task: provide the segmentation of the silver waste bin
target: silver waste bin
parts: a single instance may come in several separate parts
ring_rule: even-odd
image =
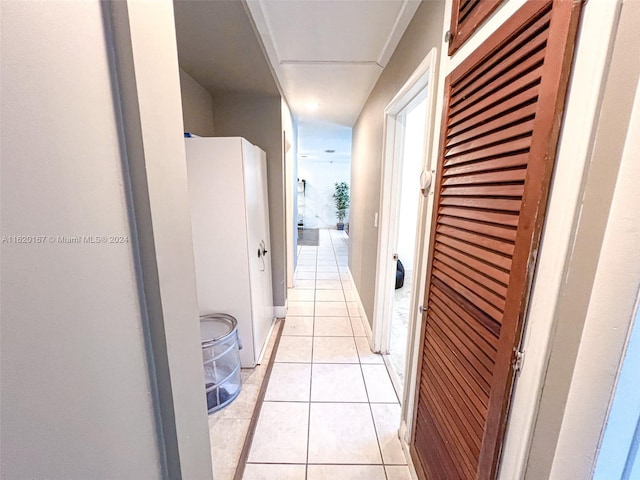
[[[200,317],[200,323],[205,379],[206,394],[208,413],[212,413],[223,408],[232,402],[239,395],[241,388],[241,376],[239,350],[241,346],[237,328],[237,320],[228,314],[214,313]]]

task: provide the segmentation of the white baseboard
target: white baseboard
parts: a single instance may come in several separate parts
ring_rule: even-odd
[[[357,304],[360,315],[361,322],[365,331],[370,347],[373,351],[374,342],[373,344],[373,334],[372,329],[365,310],[356,287],[351,273],[349,268],[347,266],[347,271],[350,281],[353,286],[353,291],[355,295],[355,301]]]
[[[411,457],[409,445],[406,440],[407,434],[407,428],[406,423],[402,420],[398,433],[401,445],[406,458],[408,467],[411,475],[411,480],[419,480]]]
[[[273,319],[265,342],[256,361],[256,365],[262,364],[263,359],[269,344],[269,339],[270,341],[273,331],[273,330],[277,322],[277,319]]]
[[[277,318],[285,318],[287,313],[287,306],[286,304],[283,306],[274,306],[273,310],[274,312],[274,317]]]

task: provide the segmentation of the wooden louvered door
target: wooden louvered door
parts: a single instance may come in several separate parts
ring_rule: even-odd
[[[451,35],[449,46],[448,54],[451,55],[471,36],[480,25],[500,4],[504,0],[453,0],[452,6],[451,23],[450,31]]]
[[[531,1],[525,4],[447,78],[445,106],[432,229],[430,259],[425,300],[415,416],[411,454],[420,476],[435,480],[495,479],[514,376],[514,361],[522,333],[524,315],[532,279],[554,161],[578,23],[580,4],[569,0]]]

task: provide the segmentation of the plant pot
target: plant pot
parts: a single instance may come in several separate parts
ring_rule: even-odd
[[[344,230],[344,228],[345,224],[343,223],[337,223],[337,230]]]

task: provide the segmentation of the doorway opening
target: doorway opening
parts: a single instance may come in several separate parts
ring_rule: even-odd
[[[423,251],[428,224],[425,219],[428,208],[428,197],[421,192],[421,173],[427,170],[427,153],[431,138],[430,131],[430,118],[432,114],[432,94],[435,53],[431,52],[420,65],[385,110],[385,136],[379,230],[378,271],[376,282],[373,329],[374,337],[374,350],[386,354],[387,363],[399,397],[404,398],[408,377],[412,376],[408,359],[419,319],[418,308],[420,293],[424,288],[422,274],[424,259]]]
[[[391,367],[397,378],[399,386],[403,384],[406,373],[406,359],[410,310],[410,303],[413,287],[415,253],[419,200],[419,179],[423,166],[427,103],[427,90],[422,90],[418,96],[399,113],[397,121],[398,134],[395,141],[400,143],[396,150],[400,153],[397,224],[397,229],[395,233],[396,279],[391,300],[390,335],[388,353]]]

